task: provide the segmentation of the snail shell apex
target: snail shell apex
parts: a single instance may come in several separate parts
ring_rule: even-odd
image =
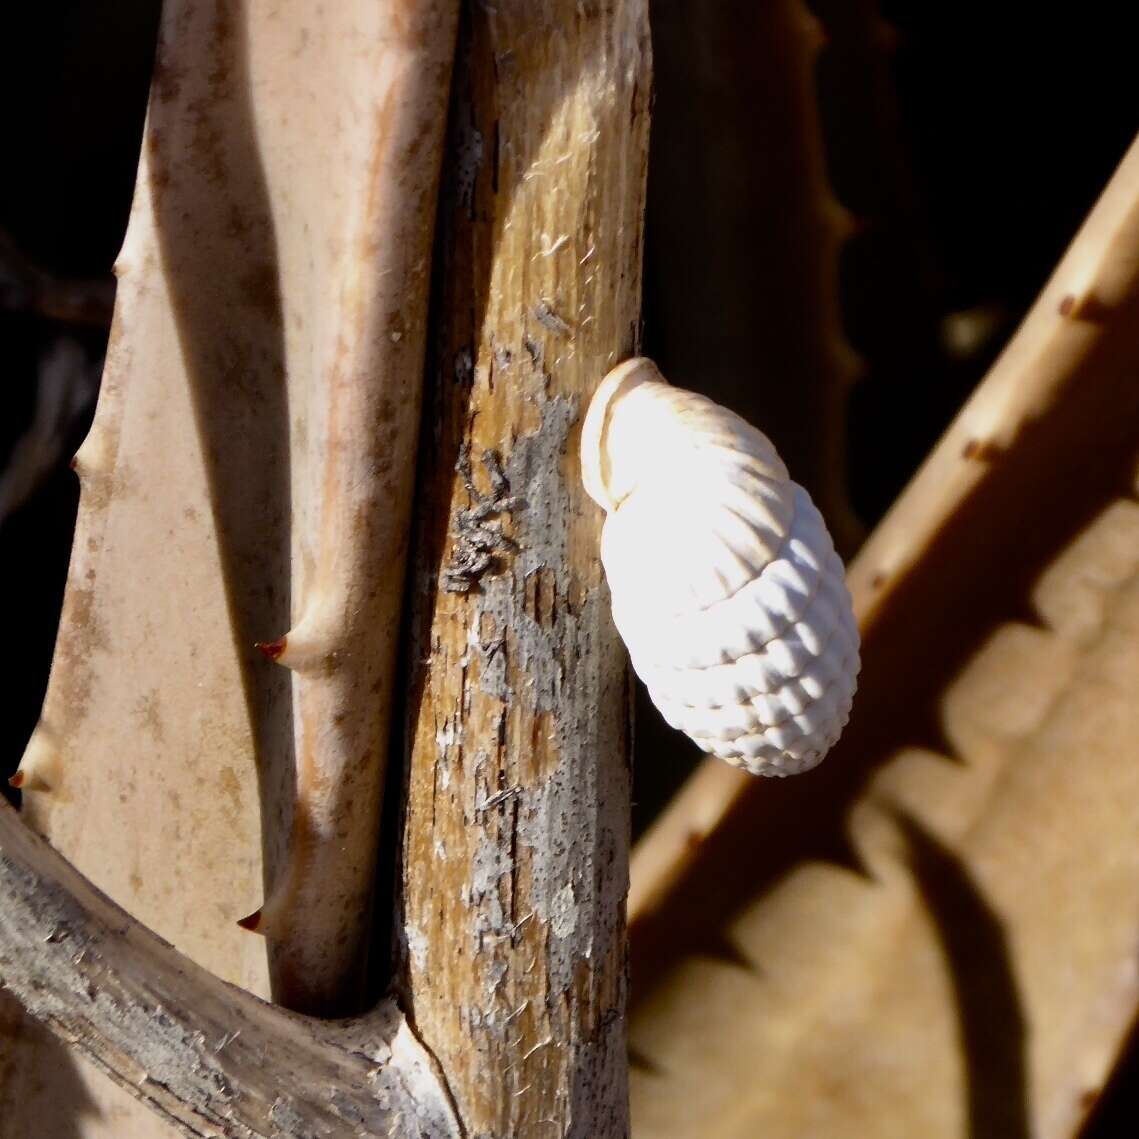
[[[806,491],[792,480],[769,439],[737,415],[702,396],[668,385],[651,361],[638,357],[615,368],[599,386],[583,422],[581,452],[584,488],[606,511],[600,554],[610,587],[614,620],[636,670],[665,719],[705,750],[758,775],[787,775],[815,767],[838,738],[849,717],[859,666],[859,638],[843,570],[821,516]]]

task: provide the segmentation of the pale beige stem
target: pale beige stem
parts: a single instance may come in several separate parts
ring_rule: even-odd
[[[457,7],[451,0],[353,0],[321,9],[298,0],[169,0],[164,9],[130,226],[117,265],[116,310],[95,423],[76,460],[82,498],[49,690],[24,775],[25,818],[97,885],[188,955],[228,980],[263,994],[269,991],[266,944],[235,924],[268,894],[277,998],[300,1007],[343,1011],[356,1001],[378,819],[382,756],[413,466],[434,197]],[[168,1131],[85,1065],[30,1031],[0,1045],[16,1057],[0,1096],[0,1113],[15,1135],[164,1136]],[[298,727],[294,738],[292,674],[266,661],[254,646],[280,637],[297,622],[316,626],[329,672],[296,680]]]
[[[298,293],[284,298],[301,325],[286,335],[291,426],[293,623],[287,634],[266,646],[272,659],[293,670],[295,802],[285,862],[260,913],[244,922],[269,936],[278,998],[292,1007],[322,1013],[351,1011],[359,1003],[370,911],[418,432],[431,241],[457,6],[452,0],[341,5],[334,20],[314,18],[311,28],[298,6],[291,35],[308,30],[306,88],[321,90],[338,129],[322,153],[312,137],[326,128],[297,98],[295,64],[285,50],[289,36],[267,30],[263,137],[296,198],[297,226],[279,233],[281,253]],[[322,213],[336,217],[323,247],[315,245],[303,222]]]

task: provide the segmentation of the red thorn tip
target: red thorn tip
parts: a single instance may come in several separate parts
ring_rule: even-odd
[[[269,642],[257,642],[255,646],[266,658],[272,661],[277,661],[283,654],[286,648],[287,642],[287,637],[282,637]]]
[[[26,780],[26,774],[21,770],[17,770],[17,772],[10,777],[8,781],[9,784],[12,788],[17,789],[22,788]]]
[[[259,908],[250,914],[238,920],[236,924],[240,927],[251,932],[258,932],[262,919],[262,910]]]

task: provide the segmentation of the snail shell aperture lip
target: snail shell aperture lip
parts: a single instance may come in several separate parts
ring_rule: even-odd
[[[586,490],[607,512],[600,553],[611,591],[614,619],[635,669],[664,718],[705,750],[756,774],[785,775],[813,768],[835,743],[850,714],[859,666],[859,638],[843,570],[822,518],[806,491],[792,480],[769,439],[737,415],[703,396],[670,386],[650,360],[635,357],[607,374],[590,404],[582,427],[582,477]]]

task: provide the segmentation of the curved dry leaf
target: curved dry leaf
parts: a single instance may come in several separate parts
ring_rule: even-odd
[[[1063,1139],[1074,1134],[1103,1083],[1139,1004],[1139,857],[1133,839],[1139,824],[1139,707],[1133,697],[1139,661],[1139,505],[1135,502],[1139,289],[1139,148],[1133,148],[1016,339],[850,570],[864,622],[864,670],[849,732],[817,774],[748,792],[702,776],[657,833],[658,853],[689,833],[688,852],[648,864],[656,874],[641,886],[633,941],[637,1006],[632,1025],[635,1131],[644,1136],[898,1137],[915,1135]]]

